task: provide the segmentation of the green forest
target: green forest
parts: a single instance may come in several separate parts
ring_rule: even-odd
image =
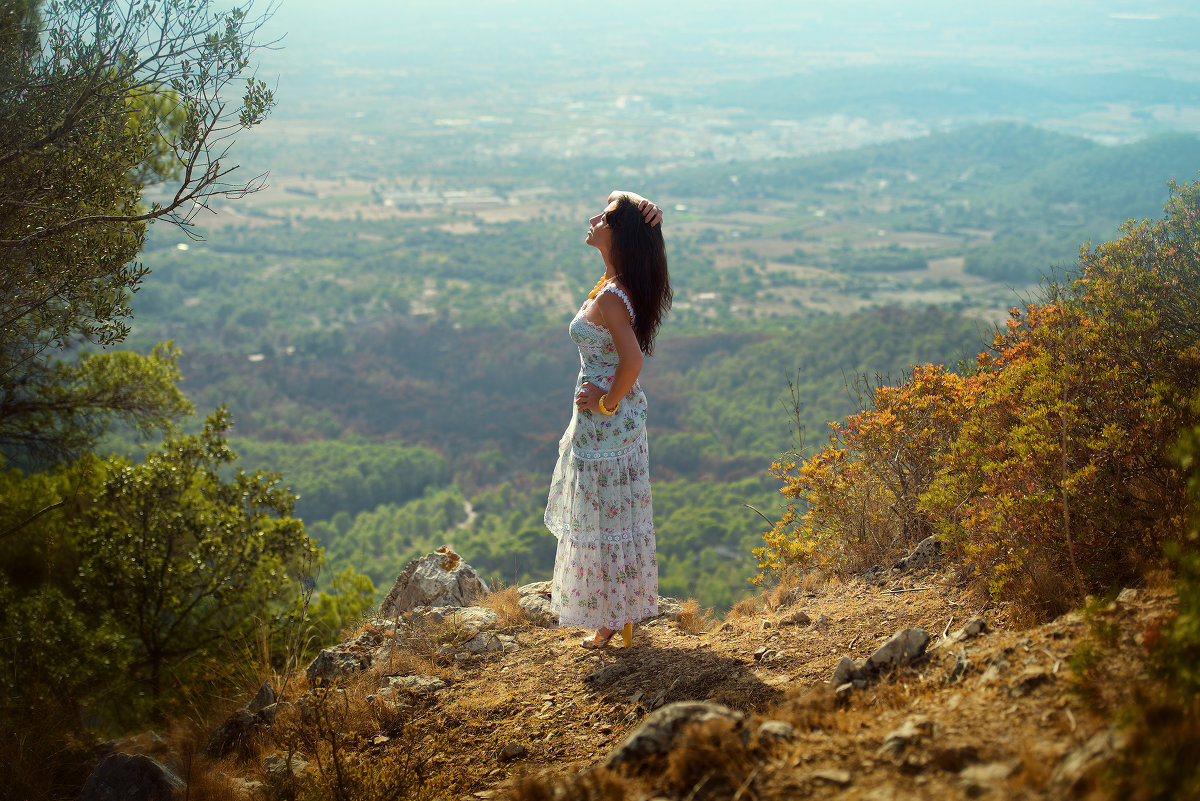
[[[679,170],[658,177],[655,189],[686,202],[679,235],[667,231],[676,304],[642,379],[650,400],[653,476],[663,498],[658,522],[664,589],[722,610],[752,591],[753,562],[745,543],[761,536],[765,523],[746,503],[775,521],[782,506],[764,467],[790,446],[822,442],[829,423],[858,408],[865,382],[901,375],[909,364],[929,362],[968,367],[991,338],[993,322],[1027,296],[1043,273],[1066,272],[1081,244],[1111,233],[1130,210],[1152,216],[1166,196],[1165,178],[1186,173],[1200,149],[1194,136],[1166,136],[1116,148],[1011,124],[995,124],[862,150],[796,160],[738,164],[736,184],[727,169]],[[447,231],[452,216],[387,221],[282,217],[278,222],[225,226],[183,250],[169,228],[150,236],[143,256],[154,272],[132,299],[137,324],[128,341],[143,348],[166,338],[183,344],[181,387],[200,409],[228,403],[236,423],[234,444],[245,466],[279,471],[299,496],[295,511],[327,554],[322,582],[345,569],[368,575],[381,594],[407,560],[448,540],[493,582],[545,579],[553,564],[554,544],[539,519],[578,357],[564,327],[597,267],[579,241],[578,224],[549,219],[495,225],[468,216],[471,232]],[[762,223],[730,229],[714,224],[733,209],[783,208]],[[924,237],[922,247],[870,241],[877,228]],[[711,487],[683,511],[670,500],[697,479]],[[929,264],[962,258],[962,277],[935,276]],[[853,305],[812,306],[821,296],[852,298]],[[1070,174],[1082,191],[1064,196]]]

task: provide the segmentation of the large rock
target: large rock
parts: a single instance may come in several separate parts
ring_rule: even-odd
[[[465,643],[465,650],[469,653],[474,655],[499,652],[513,652],[519,648],[515,638],[510,635],[497,634],[496,632],[486,631],[477,634]]]
[[[940,557],[941,544],[936,536],[929,536],[921,541],[908,556],[898,561],[893,565],[893,569],[904,571],[912,570],[924,567],[936,561]]]
[[[399,575],[380,607],[379,614],[384,617],[395,617],[419,606],[441,607],[446,606],[468,607],[478,598],[486,594],[486,588],[475,570],[447,545],[423,557],[411,561]]]
[[[551,603],[551,581],[544,581],[524,585],[518,588],[520,596],[519,603],[529,620],[536,626],[551,628],[559,626],[559,615],[552,610]]]
[[[386,632],[378,628],[369,628],[355,638],[322,650],[306,669],[306,674],[310,684],[316,685],[319,680],[324,686],[329,686],[338,680],[369,668],[376,657],[389,647],[391,640]]]
[[[470,606],[472,607],[418,607],[406,615],[406,620],[413,628],[437,635],[442,640],[460,644],[474,637],[482,631],[498,627],[500,620],[499,615],[495,610],[485,607]]]
[[[659,596],[658,601],[658,617],[666,619],[675,622],[680,621],[682,616],[682,604],[678,599],[664,596]]]
[[[863,665],[848,656],[843,656],[836,667],[831,677],[830,682],[835,688],[855,680],[861,680],[865,678],[863,672]]]
[[[353,643],[344,643],[334,647],[323,649],[306,669],[306,675],[311,685],[321,684],[327,686],[354,673],[366,670],[372,662],[372,652],[353,648]]]
[[[246,706],[236,712],[212,733],[203,749],[203,754],[213,760],[232,755],[244,760],[249,758],[255,736],[266,731],[273,721],[276,708],[276,694],[268,681],[263,681],[257,694]]]
[[[535,626],[550,628],[558,627],[560,621],[559,616],[553,609],[549,598],[537,594],[520,597],[519,604],[529,619]]]
[[[704,702],[676,702],[663,707],[652,713],[611,752],[602,763],[605,767],[612,768],[625,764],[634,764],[649,758],[666,754],[673,749],[682,732],[688,725],[718,720],[725,720],[735,723],[744,723],[745,715],[719,704]]]
[[[922,629],[914,628],[899,631],[867,658],[865,668],[868,672],[877,673],[889,667],[907,664],[923,656],[931,637]]]
[[[177,791],[184,787],[184,782],[173,770],[148,755],[115,753],[101,760],[86,781],[80,796],[80,801],[171,801]]]

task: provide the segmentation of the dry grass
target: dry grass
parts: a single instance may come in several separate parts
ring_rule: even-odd
[[[739,619],[752,616],[756,614],[758,608],[759,598],[754,596],[750,596],[736,603],[730,610],[729,616],[734,619]]]
[[[477,602],[479,606],[490,608],[497,612],[500,618],[500,625],[504,628],[529,625],[530,621],[525,611],[519,604],[520,596],[517,586],[512,585],[502,588],[493,588],[489,594]]]
[[[702,609],[696,599],[688,599],[681,604],[679,624],[679,629],[695,634],[704,633],[710,629],[712,624],[712,611],[708,609]]]
[[[570,777],[547,777],[524,774],[517,777],[511,782],[504,797],[510,801],[624,801],[629,797],[631,788],[621,776],[609,770],[601,768]]]
[[[741,731],[745,724],[726,720],[715,720],[707,723],[695,725],[685,730],[679,744],[669,752],[663,780],[671,796],[698,799],[717,799],[724,800],[745,795],[757,772],[755,754],[742,744]]]
[[[1017,574],[1005,594],[1013,599],[1009,604],[1009,623],[1017,629],[1027,629],[1052,619],[1085,601],[1079,591],[1064,574],[1039,555],[1033,553],[1022,566],[1022,572]]]
[[[181,801],[245,801],[245,793],[238,788],[231,777],[217,765],[210,763],[195,755],[191,755],[184,758],[181,775],[186,783],[186,788]]]

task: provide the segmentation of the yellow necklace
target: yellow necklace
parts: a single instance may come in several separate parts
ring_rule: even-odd
[[[602,287],[608,280],[606,276],[603,276],[596,284],[587,297],[593,300],[600,292]]]

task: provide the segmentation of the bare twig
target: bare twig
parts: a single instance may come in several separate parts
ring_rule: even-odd
[[[856,634],[847,647],[847,651],[848,650],[852,649],[854,645],[858,640],[861,636],[861,632],[860,634]]]
[[[944,638],[946,637],[950,626],[955,617],[951,616],[947,622],[946,626],[944,628],[941,636]]]
[[[891,594],[896,594],[929,590],[936,589],[933,587],[926,586],[928,587],[920,587],[900,589],[891,589],[884,591]]]
[[[761,765],[755,767],[739,787],[735,794],[732,797],[731,801],[739,801],[743,794],[747,789],[760,771],[762,767]]]
[[[759,510],[753,506],[747,503],[743,503],[743,507],[744,506],[750,509],[755,512],[761,517],[770,525],[774,526],[774,523],[764,514]]]

